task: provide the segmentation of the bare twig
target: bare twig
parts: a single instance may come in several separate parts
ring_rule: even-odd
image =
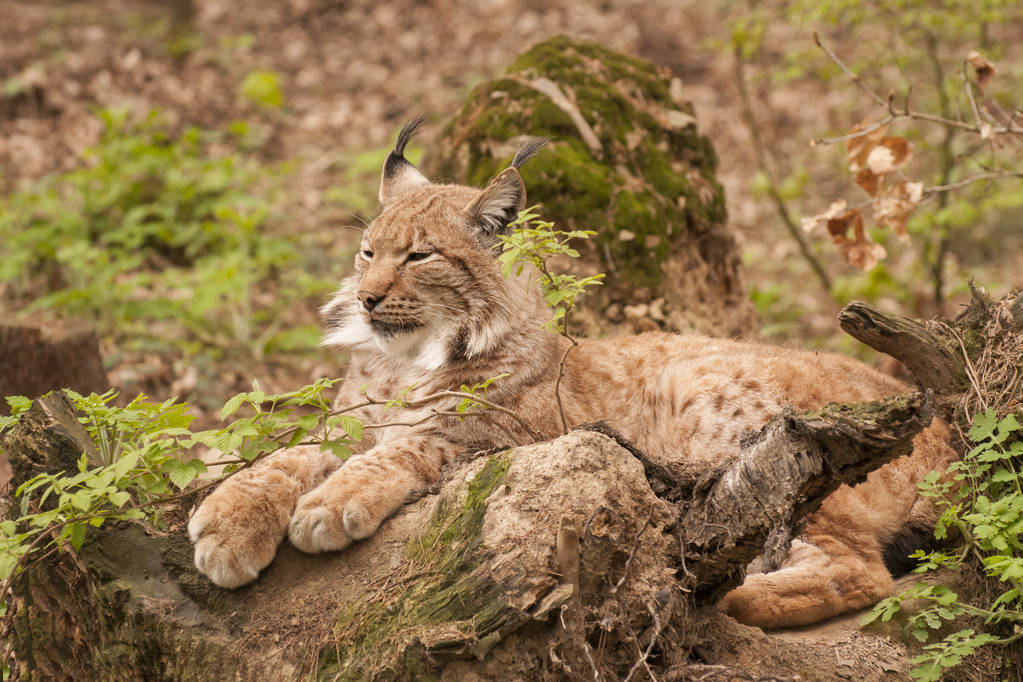
[[[758,167],[768,179],[768,192],[785,227],[797,244],[803,257],[811,267],[826,292],[831,291],[831,281],[825,270],[810,248],[801,230],[789,213],[784,199],[779,192],[776,181],[769,165],[767,155],[761,139],[745,77],[745,59],[738,48],[735,52],[735,76],[742,105],[743,116],[750,132],[751,140]]]
[[[648,605],[647,607],[653,618],[654,624],[654,629],[647,647],[640,658],[632,666],[623,682],[629,682],[634,674],[641,665],[646,665],[646,661],[657,642],[662,628],[662,624],[659,617],[656,609]],[[653,679],[653,676],[647,667],[648,672]]]
[[[881,97],[840,60],[836,54],[821,41],[818,34],[814,33],[815,44],[822,49],[833,62],[876,102],[889,113],[889,117],[882,123],[876,126],[885,125],[899,119],[907,119],[925,121],[972,132],[978,134],[982,133],[980,125],[975,125],[945,116],[940,116],[912,110],[909,107],[907,98],[904,108],[900,110],[895,107],[893,99],[886,99]],[[1005,125],[991,127],[991,134],[1004,134],[1023,135],[1023,126],[1011,122]],[[830,138],[815,140],[814,144],[832,144],[850,139],[849,135],[836,138]],[[866,133],[858,132],[855,137]]]
[[[588,642],[583,641],[583,649],[586,659],[589,664],[594,676],[593,679],[599,682],[602,678],[593,658],[591,648]]]
[[[635,556],[638,549],[640,540],[644,532],[649,526],[652,519],[652,514],[645,522],[637,534],[628,558],[624,567],[622,576],[613,587],[611,591],[611,596],[614,596],[627,578],[632,561]]]
[[[564,375],[564,370],[566,361],[569,354],[578,344],[573,337],[565,334],[571,343],[565,350],[560,359],[559,364],[559,369],[555,385],[555,396],[561,422],[563,435],[568,433],[568,426],[561,398],[560,389],[561,382]]]
[[[976,394],[980,405],[985,411],[989,408],[987,402],[981,389],[979,377],[966,349],[963,339],[953,326],[945,322],[941,323],[947,328],[956,339],[960,347],[965,363],[965,367],[971,387]]]
[[[993,179],[1006,178],[1023,178],[1023,171],[1019,171],[1001,170],[975,175],[953,183],[928,187],[923,190],[924,194],[935,194],[960,189],[974,183]]]
[[[879,121],[854,132],[841,136],[829,138],[817,138],[810,141],[811,146],[836,144],[868,135],[879,129],[883,128],[895,120],[895,116],[890,115]]]
[[[822,42],[817,32],[813,32],[813,37],[815,44],[826,53],[833,62],[870,97],[883,107],[890,108],[891,102],[882,98],[839,59],[835,53]]]

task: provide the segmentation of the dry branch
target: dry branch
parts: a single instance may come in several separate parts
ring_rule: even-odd
[[[919,394],[859,405],[833,405],[801,417],[789,410],[773,419],[754,438],[743,443],[739,456],[698,489],[695,500],[681,521],[683,548],[691,587],[710,600],[741,583],[745,566],[765,549],[765,542],[777,528],[797,530],[804,518],[818,509],[822,501],[842,483],[853,485],[864,480],[869,472],[912,449],[912,438],[930,423],[934,410],[931,394]]]
[[[923,386],[941,394],[961,392],[967,385],[967,372],[957,341],[937,326],[932,327],[918,321],[895,314],[885,313],[870,305],[862,302],[852,302],[843,308],[839,315],[840,326],[847,333],[871,347],[900,361]]]

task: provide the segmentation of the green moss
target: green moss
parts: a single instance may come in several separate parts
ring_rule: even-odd
[[[704,233],[726,220],[723,188],[714,178],[717,160],[709,140],[692,125],[668,127],[668,112],[681,111],[692,116],[692,105],[671,99],[669,73],[644,59],[612,51],[600,45],[558,36],[530,48],[513,63],[504,77],[477,87],[439,145],[441,154],[461,154],[460,162],[451,157],[427,170],[481,187],[509,163],[492,152],[503,143],[523,135],[549,135],[554,141],[551,148],[528,163],[522,171],[532,203],[541,203],[544,216],[562,226],[598,231],[599,252],[609,255],[616,268],[607,284],[623,281],[639,286],[657,287],[660,275],[658,266],[692,232]],[[572,118],[530,84],[540,76],[556,83],[597,135],[601,148],[595,153],[585,143]],[[622,229],[636,238],[620,240]]]
[[[370,598],[350,602],[338,613],[334,642],[322,651],[318,676],[322,678],[357,679],[397,677],[423,679],[430,674],[431,663],[421,642],[431,640],[431,635],[442,630],[446,638],[458,642],[460,632],[466,641],[491,632],[499,626],[508,607],[503,601],[501,590],[477,570],[488,556],[481,550],[481,531],[487,507],[486,500],[505,480],[512,459],[506,454],[491,457],[469,485],[464,502],[449,501],[441,505],[423,536],[410,542],[406,549],[405,580],[391,580],[393,587]]]

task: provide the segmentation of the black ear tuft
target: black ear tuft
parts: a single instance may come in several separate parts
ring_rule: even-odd
[[[399,167],[404,164],[412,165],[404,158],[405,148],[411,139],[427,121],[427,115],[421,114],[405,122],[398,134],[394,149],[389,154],[385,162],[383,174],[385,178],[392,176]]]
[[[399,132],[395,145],[394,150],[389,153],[384,164],[379,192],[379,198],[382,205],[386,205],[409,189],[429,182],[404,156],[405,148],[410,140],[426,122],[427,118],[425,114],[421,114],[406,122]]]
[[[511,167],[518,169],[526,161],[534,156],[552,140],[548,137],[535,137],[526,142],[517,152],[511,163]]]
[[[466,207],[471,222],[482,235],[488,238],[507,231],[508,224],[513,221],[525,206],[526,198],[526,191],[520,175],[516,168],[512,167],[503,171],[491,181],[475,200]]]

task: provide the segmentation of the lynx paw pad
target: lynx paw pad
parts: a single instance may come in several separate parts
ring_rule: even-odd
[[[289,539],[296,548],[308,553],[317,553],[342,549],[350,544],[351,540],[346,533],[340,515],[326,505],[319,503],[306,503],[300,502],[290,522],[288,531]]]
[[[259,551],[263,548],[257,546],[246,546],[245,542],[236,534],[208,532],[203,519],[198,515],[189,523],[188,530],[194,545],[196,567],[216,585],[226,588],[235,588],[254,581],[261,570],[269,564],[273,557],[273,552]]]

